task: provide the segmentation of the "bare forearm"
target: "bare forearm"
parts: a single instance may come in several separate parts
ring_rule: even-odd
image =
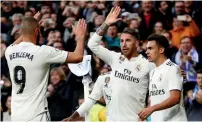
[[[83,57],[84,53],[84,40],[79,40],[78,38],[77,43],[77,45],[75,51],[74,50],[75,55],[80,56],[78,57]]]
[[[179,103],[179,102],[178,98],[169,98],[165,100],[159,104],[157,104],[153,106],[151,106],[154,111],[157,111],[169,108]]]
[[[102,60],[108,64],[111,65],[112,61],[113,54],[112,56],[111,53],[107,48],[106,48],[99,44],[100,40],[101,42],[102,37],[105,33],[108,27],[108,25],[104,23],[100,26],[99,30],[98,28],[95,34],[94,32],[94,35],[89,39],[88,46],[92,52]]]
[[[80,116],[78,112],[76,110],[70,117],[72,118],[70,119],[76,120],[80,118]]]

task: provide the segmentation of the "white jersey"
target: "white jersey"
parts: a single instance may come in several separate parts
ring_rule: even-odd
[[[109,50],[99,45],[99,41],[103,38],[96,33],[95,33],[89,41],[88,45],[92,52],[94,53],[100,58],[110,65],[112,69],[111,78],[110,82],[112,86],[112,90],[111,101],[109,102],[107,112],[108,110],[108,116],[107,120],[110,121],[137,121],[139,117],[138,114],[145,106],[146,100],[146,95],[148,91],[149,81],[149,72],[153,69],[155,65],[154,64],[149,62],[141,55],[138,56],[129,60],[124,57],[121,53],[117,53]]]
[[[89,98],[94,100],[96,101],[100,100],[100,99],[103,95],[106,105],[108,105],[109,101],[110,103],[112,90],[111,87],[110,78],[111,72],[106,72],[108,73],[105,73],[99,76],[94,85],[92,93],[89,96]]]
[[[16,45],[12,45],[7,48],[6,53],[5,53],[8,64],[11,79],[12,83],[12,91],[11,110],[12,114],[11,115],[11,120],[14,121],[28,121],[33,119],[38,115],[44,112],[48,112],[47,103],[46,96],[45,96],[47,89],[48,82],[49,76],[49,72],[50,64],[55,63],[64,63],[67,57],[68,52],[59,50],[49,46],[37,46],[30,42],[20,42],[22,43]]]
[[[106,105],[106,109],[108,106],[109,101],[110,103],[112,90],[111,87],[110,78],[111,72],[106,72],[108,73],[105,73],[99,76],[96,81],[94,85],[93,89],[87,100],[85,101],[84,102],[77,110],[77,112],[78,112],[80,116],[84,116],[86,112],[88,112],[93,106],[96,102],[96,101],[100,100],[101,97],[105,97],[104,98]]]
[[[164,63],[150,72],[150,83],[149,88],[150,102],[150,106],[152,106],[158,104],[162,102],[170,97],[170,91],[173,90],[182,90],[183,83],[183,79],[181,75],[181,71],[180,68],[168,59],[164,62]],[[163,110],[157,111],[153,113],[152,112],[151,119],[153,121],[185,121],[187,120],[184,108],[182,105],[183,101],[183,96],[181,96],[181,100],[180,104],[178,104],[170,108]]]

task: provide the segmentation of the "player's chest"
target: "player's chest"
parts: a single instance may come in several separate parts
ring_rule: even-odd
[[[166,89],[168,86],[168,78],[166,74],[167,74],[167,72],[162,70],[155,70],[154,72],[150,74],[150,80],[149,85],[150,83],[149,88],[153,90],[156,89]]]
[[[111,77],[114,78],[112,79],[117,81],[115,82],[123,82],[131,84],[135,84],[140,83],[141,80],[148,79],[149,70],[148,67],[144,65],[139,62],[138,63],[134,62],[130,62],[126,61],[128,62],[116,63],[112,68],[112,72]]]

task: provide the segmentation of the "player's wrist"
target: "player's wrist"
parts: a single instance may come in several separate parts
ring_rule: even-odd
[[[106,32],[109,26],[109,23],[104,22],[97,30],[96,33],[101,36],[105,36],[104,35]]]
[[[76,111],[69,117],[72,119],[76,119],[80,117],[79,113]]]

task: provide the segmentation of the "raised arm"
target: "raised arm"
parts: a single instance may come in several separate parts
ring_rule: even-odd
[[[72,26],[74,32],[76,37],[75,37],[77,44],[76,48],[74,52],[69,52],[67,57],[66,60],[67,63],[77,63],[82,61],[83,60],[84,50],[84,45],[86,34],[87,26],[84,19],[79,19],[77,26],[77,27]]]
[[[121,20],[116,18],[119,16],[120,12],[120,7],[115,7],[115,8],[113,7],[107,17],[104,23],[98,28],[96,32],[90,39],[88,43],[88,46],[92,52],[105,62],[110,65],[112,64],[112,59],[114,58],[112,58],[114,54],[114,52],[110,51],[102,46],[100,45],[99,44],[99,43],[106,32],[109,26],[110,25],[117,22],[119,20]]]

